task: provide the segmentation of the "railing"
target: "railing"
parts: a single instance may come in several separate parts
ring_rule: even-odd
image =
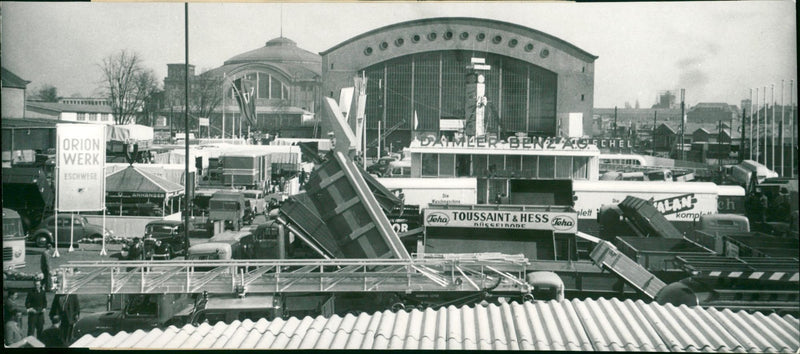
[[[446,259],[385,260],[361,259],[306,260],[285,260],[133,261],[104,262],[98,261],[77,261],[61,266],[61,287],[59,293],[78,294],[149,293],[226,293],[357,292],[489,292],[526,293],[532,289],[523,281],[527,265],[526,259],[465,255]]]

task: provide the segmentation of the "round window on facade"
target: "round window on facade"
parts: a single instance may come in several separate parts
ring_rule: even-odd
[[[469,38],[469,33],[465,32],[462,32],[460,35],[460,39],[463,40],[465,40]]]
[[[495,36],[492,40],[494,44],[498,44],[502,41],[502,37],[500,35],[496,35],[498,36]]]
[[[414,43],[418,42],[420,40],[420,36],[418,34],[414,34],[411,38]]]
[[[448,31],[444,33],[443,37],[445,40],[449,40],[452,39],[453,35],[454,34],[450,31]]]
[[[404,43],[404,39],[402,38],[397,38],[394,43],[397,47],[399,47],[403,45]]]
[[[386,42],[382,42],[381,44],[380,42],[379,48],[382,50],[384,50],[388,48],[388,43]]]
[[[486,36],[484,33],[480,33],[476,36],[476,40],[479,41],[479,42],[484,40]]]
[[[518,40],[517,39],[513,39],[511,40],[510,40],[508,44],[510,48],[511,46],[512,48],[517,46],[518,42]]]
[[[525,51],[528,52],[532,51],[534,47],[532,43],[528,43],[524,48]]]
[[[431,41],[435,40],[437,37],[436,33],[431,32],[431,33],[428,34],[427,37],[428,40]]]
[[[364,49],[364,54],[368,56],[372,54],[373,50],[371,47],[368,47]]]
[[[542,49],[540,53],[540,56],[543,58],[545,58],[549,56],[549,50],[547,49]]]

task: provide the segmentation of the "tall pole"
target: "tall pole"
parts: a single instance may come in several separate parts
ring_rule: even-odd
[[[225,82],[226,82],[225,77],[226,79],[226,73],[223,73],[224,77],[222,88],[222,133],[221,138],[225,140],[225,119],[226,121],[225,112],[226,98],[224,81]]]
[[[655,156],[655,136],[656,132],[657,116],[657,110],[655,110],[654,113],[654,125],[653,125],[651,142],[652,146],[652,156]]]
[[[184,5],[185,13],[185,69],[184,73],[185,95],[184,107],[185,119],[185,165],[184,184],[185,188],[183,217],[184,219],[184,257],[188,259],[189,237],[188,238],[190,220],[189,216],[190,212],[190,203],[189,162],[190,157],[189,150],[189,138],[188,134],[189,130],[188,107],[189,93],[188,64],[189,66],[189,35],[188,2]]]
[[[781,176],[786,178],[785,169],[785,136],[784,132],[785,128],[784,105],[784,81],[786,80],[781,80],[781,115],[780,134],[781,138],[780,141],[781,161],[780,165],[781,169]]]
[[[764,161],[763,163],[766,168],[768,163],[767,158],[768,158],[767,139],[767,112],[766,93],[766,87],[764,85],[762,95],[762,104],[764,111],[764,136],[763,145]]]
[[[612,135],[615,140],[617,136],[617,108],[615,105],[614,112],[614,117],[613,132],[612,130],[613,135]]]
[[[684,160],[684,136],[685,108],[685,89],[681,88],[681,110],[680,141],[680,160]]]
[[[750,108],[748,117],[749,123],[749,132],[750,132],[749,136],[748,145],[749,159],[752,160],[753,158],[753,142],[752,144],[753,137],[752,139],[753,133],[753,109],[754,105],[753,100],[753,91],[751,87],[750,92],[750,103],[751,107]]]
[[[743,106],[742,111],[742,119],[741,124],[740,147],[737,161],[741,163],[744,158],[744,149],[746,138],[746,115],[747,111]],[[731,137],[731,145],[732,143],[732,136]],[[732,129],[730,133],[732,134]],[[749,151],[749,145],[748,148]]]
[[[760,140],[759,142],[760,136],[760,110],[758,104],[758,98],[759,90],[760,89],[756,88],[755,101],[755,105],[754,109],[756,113],[756,130],[752,134],[755,139],[755,146],[756,152],[755,157],[755,161],[758,162],[760,161]]]
[[[775,171],[775,163],[776,159],[775,154],[775,133],[776,135],[775,126],[775,115],[776,109],[775,111],[774,87],[774,83],[771,86],[771,101],[772,113],[770,141],[771,141],[771,157],[772,155],[771,162],[772,170]]]
[[[794,163],[795,159],[796,140],[796,126],[795,128],[796,112],[795,102],[793,92],[794,85],[793,80],[790,80],[790,104],[791,110],[790,131],[792,132],[792,136],[790,152],[790,172],[792,177],[795,177],[794,169],[795,165]]]

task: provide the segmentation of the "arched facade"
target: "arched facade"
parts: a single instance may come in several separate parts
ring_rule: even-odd
[[[202,106],[198,101],[217,102],[213,107],[203,107],[198,109],[211,118],[214,135],[219,135],[224,117],[225,137],[231,137],[231,128],[238,136],[241,114],[232,86],[234,80],[244,78],[252,84],[255,91],[256,124],[249,131],[277,132],[286,137],[300,137],[311,136],[319,118],[317,114],[319,109],[321,77],[321,60],[319,55],[299,48],[294,41],[282,36],[269,41],[262,47],[235,56],[225,61],[222,66],[194,76],[193,67],[190,67],[193,103]],[[183,64],[171,64],[169,74],[165,81],[165,90],[177,94],[177,98],[182,95],[183,79]],[[247,123],[243,121],[241,131],[244,136],[248,130]]]
[[[566,122],[571,113],[582,113],[584,127],[590,128],[593,101],[594,63],[597,57],[553,36],[522,26],[498,21],[474,18],[432,18],[393,24],[354,37],[322,53],[322,95],[337,98],[341,88],[353,85],[353,76],[367,76],[367,127],[370,141],[377,132],[379,120],[383,129],[397,128],[386,144],[396,141],[404,146],[409,141],[413,131],[438,134],[443,130],[441,119],[465,119],[470,114],[467,99],[467,68],[472,58],[483,58],[491,68],[485,75],[489,113],[504,136],[520,132],[541,136],[555,136],[566,129],[557,122]],[[414,129],[415,112],[419,125]]]

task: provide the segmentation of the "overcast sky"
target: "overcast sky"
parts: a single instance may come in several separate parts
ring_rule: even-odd
[[[478,17],[510,22],[548,33],[598,56],[595,67],[595,107],[612,107],[639,100],[642,107],[652,106],[660,90],[686,88],[686,103],[723,102],[739,105],[741,99],[749,97],[751,88],[775,85],[775,99],[779,104],[781,79],[786,81],[785,100],[789,101],[789,80],[797,77],[797,52],[795,3],[790,1],[727,1],[723,2],[613,3],[588,4],[562,3],[288,3],[190,3],[189,8],[190,40],[189,58],[200,71],[220,66],[230,57],[263,46],[266,41],[279,36],[282,22],[283,35],[297,42],[299,47],[318,53],[361,33],[390,24],[421,18],[456,16]],[[61,96],[97,94],[101,79],[98,63],[106,56],[122,49],[136,50],[161,80],[166,74],[166,64],[184,62],[184,8],[182,3],[54,3],[1,1],[2,14],[2,66],[31,82],[29,90],[47,84],[54,85]]]

